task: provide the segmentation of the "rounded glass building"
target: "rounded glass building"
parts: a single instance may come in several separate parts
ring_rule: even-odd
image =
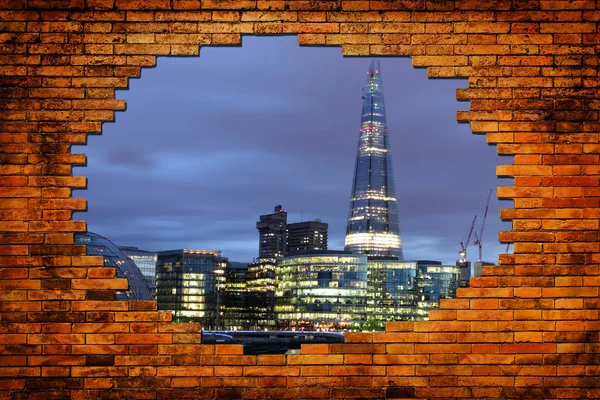
[[[278,286],[276,290],[275,310],[279,329],[338,330],[345,329],[356,323],[365,322],[366,312],[367,284],[367,257],[363,255],[352,254],[345,252],[325,252],[306,255],[284,257],[278,265],[276,275]]]
[[[74,233],[74,244],[86,245],[86,254],[89,256],[103,256],[105,267],[111,267],[116,268],[116,278],[127,278],[130,287],[126,291],[120,290],[115,291],[117,300],[151,300],[150,292],[147,284],[141,272],[132,260],[127,257],[116,245],[106,238],[97,234],[90,232],[83,233]]]

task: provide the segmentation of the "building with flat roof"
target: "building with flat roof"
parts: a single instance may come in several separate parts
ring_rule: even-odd
[[[224,282],[219,311],[222,317],[219,322],[223,321],[221,327],[225,330],[246,330],[251,329],[250,316],[250,312],[247,306],[247,289],[248,263],[228,262],[224,271]]]
[[[367,256],[345,252],[328,251],[319,253],[284,257],[277,265],[277,285],[275,300],[275,309],[278,329],[313,330],[341,330],[350,328],[354,324],[364,323],[366,314],[367,284]]]
[[[416,282],[416,289],[419,293],[419,303],[418,307],[419,319],[426,319],[430,310],[439,308],[441,299],[448,298],[456,298],[456,290],[460,285],[460,267],[453,265],[442,265],[440,261],[420,260],[416,261],[418,270]]]
[[[287,224],[287,233],[286,256],[296,255],[327,250],[328,240],[328,224],[324,223],[319,220],[307,221]]]
[[[276,325],[275,310],[275,292],[277,285],[276,276],[277,260],[273,258],[260,258],[255,261],[248,264],[248,269],[246,285],[247,289],[246,305],[251,329],[258,330],[274,330]]]
[[[417,312],[419,296],[416,290],[417,262],[403,261],[393,257],[369,257],[367,264],[368,269],[367,278],[368,295],[367,300],[367,319],[378,323],[381,328],[385,327],[385,321],[412,320],[420,319]]]
[[[221,296],[224,289],[224,273],[227,263],[227,258],[223,257],[220,251],[210,250],[179,249],[157,252],[156,283],[156,292],[158,309],[173,312],[173,321],[182,322],[199,322],[207,329],[216,329],[222,324],[217,319],[217,313],[220,308]]]

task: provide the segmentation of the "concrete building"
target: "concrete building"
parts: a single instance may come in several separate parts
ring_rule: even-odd
[[[328,224],[324,223],[319,220],[309,221],[287,224],[287,235],[286,256],[296,255],[327,250],[328,240]]]
[[[274,213],[262,215],[256,225],[259,232],[259,258],[273,258],[277,259],[283,257],[286,251],[286,236],[287,212],[283,209],[281,205],[277,205],[274,209]]]

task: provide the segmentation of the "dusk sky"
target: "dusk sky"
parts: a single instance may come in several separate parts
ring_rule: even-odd
[[[88,212],[75,214],[75,218],[88,221],[88,230],[104,236],[115,243],[154,251],[184,248],[219,249],[232,261],[249,261],[258,256],[258,234],[255,225],[260,214],[271,213],[278,203],[288,211],[288,222],[319,218],[329,224],[329,249],[343,249],[362,107],[362,89],[366,82],[370,58],[343,58],[339,47],[299,47],[296,37],[254,37],[243,37],[243,47],[202,47],[200,57],[159,57],[155,68],[142,70],[141,79],[131,79],[129,90],[117,91],[118,98],[127,100],[127,110],[116,114],[115,122],[103,124],[102,136],[90,136],[87,146],[73,146],[73,152],[88,154],[88,166],[74,169],[76,175],[88,176],[88,189],[75,191],[74,196],[88,198]],[[427,79],[425,69],[413,69],[410,58],[380,58],[398,202],[400,228],[405,260],[426,259],[455,264],[462,240],[475,213],[481,219],[489,189],[511,184],[511,180],[495,178],[495,165],[512,162],[510,158],[499,158],[494,147],[486,144],[484,135],[471,135],[468,124],[457,124],[455,111],[468,109],[468,103],[456,101],[456,88],[467,86],[467,80]],[[506,245],[498,242],[498,231],[510,230],[510,223],[500,221],[499,209],[511,207],[511,202],[497,200],[494,190],[484,233],[483,248],[485,261],[497,262],[498,254],[506,251]],[[469,260],[477,259],[477,247],[469,246]]]

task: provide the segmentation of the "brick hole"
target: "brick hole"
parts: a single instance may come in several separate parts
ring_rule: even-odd
[[[336,1],[332,2],[278,1],[134,1],[120,0],[113,2],[87,2],[87,6],[111,11],[77,11],[81,3],[52,4],[31,1],[27,4],[12,0],[2,6],[19,10],[6,12],[0,30],[11,32],[2,67],[2,105],[13,107],[1,124],[8,132],[2,158],[9,172],[23,168],[27,175],[7,178],[17,187],[4,202],[20,212],[29,205],[27,221],[14,221],[7,212],[4,225],[17,234],[3,233],[2,240],[9,243],[1,260],[12,268],[2,276],[14,279],[21,289],[2,291],[2,321],[31,321],[22,325],[1,324],[9,333],[3,335],[3,363],[2,396],[9,398],[68,398],[147,397],[151,398],[228,397],[348,398],[355,397],[484,398],[598,398],[597,366],[598,250],[598,187],[597,56],[587,52],[590,44],[598,43],[596,2],[523,1],[399,2]],[[467,291],[449,309],[470,314],[469,331],[460,333],[480,338],[463,354],[461,348],[435,343],[422,353],[429,364],[405,369],[400,365],[386,366],[385,375],[353,376],[336,371],[348,388],[332,389],[323,381],[304,381],[304,387],[294,386],[274,367],[266,377],[215,379],[199,390],[205,369],[191,369],[193,377],[160,374],[147,357],[144,365],[115,369],[99,364],[94,376],[86,367],[64,365],[81,362],[81,357],[59,358],[77,346],[78,336],[60,338],[69,344],[21,344],[40,339],[39,329],[70,329],[82,313],[71,312],[71,300],[26,301],[40,280],[51,280],[99,264],[58,243],[69,244],[68,232],[82,229],[81,223],[62,222],[66,212],[43,209],[47,223],[37,216],[36,197],[59,198],[70,197],[69,187],[80,182],[46,175],[63,174],[70,161],[53,165],[54,158],[68,153],[62,144],[33,142],[55,137],[35,133],[59,131],[66,125],[73,141],[96,129],[96,122],[66,123],[68,117],[80,118],[81,112],[39,110],[45,99],[51,108],[65,105],[39,90],[42,81],[71,89],[68,98],[78,98],[82,66],[54,68],[80,57],[85,47],[79,40],[87,23],[97,32],[111,33],[113,25],[143,22],[162,29],[165,18],[174,18],[179,29],[188,27],[190,15],[201,27],[216,30],[211,43],[236,43],[239,30],[265,33],[301,30],[304,43],[342,43],[344,54],[411,54],[437,74],[471,76],[472,85],[500,100],[502,92],[511,91],[514,113],[512,121],[498,121],[498,145],[516,153],[520,164],[508,174],[520,177],[542,176],[542,187],[515,179],[513,218],[542,220],[542,230],[524,227],[503,237],[522,244],[500,275],[485,281],[487,288]],[[189,52],[191,46],[105,44],[91,43],[89,53],[130,52],[140,61],[154,58],[140,52]],[[513,311],[514,321],[482,320],[472,297],[480,293]],[[515,332],[514,343],[485,342],[509,327]],[[415,326],[395,325],[396,337],[405,339]],[[434,32],[445,32],[431,46],[416,43]],[[458,55],[434,57],[422,55],[427,51],[451,50]],[[28,318],[43,314],[56,320],[38,325]],[[134,345],[131,351],[138,355],[153,350],[155,346]],[[99,321],[109,321],[110,312],[88,312]],[[313,374],[329,373],[331,366],[309,366]],[[40,78],[57,73],[80,74],[74,78]],[[369,33],[342,33],[345,28],[366,27]],[[522,111],[522,106],[542,105],[542,113]],[[89,363],[109,364],[110,358],[92,356]],[[251,22],[211,25],[216,19]],[[172,12],[170,7],[203,9],[199,11]],[[225,383],[237,389],[212,389]],[[60,288],[61,282],[49,282],[46,287]],[[45,293],[55,295],[60,290],[51,288]],[[120,66],[120,73],[136,72]],[[111,70],[102,64],[96,72]],[[406,348],[395,342],[397,352]],[[458,332],[458,324],[446,331]],[[429,328],[442,326],[430,321]],[[108,86],[122,83],[117,78]],[[126,370],[128,378],[117,376]],[[23,134],[29,128],[36,134]]]
[[[303,169],[307,162],[320,164],[318,179],[308,172],[286,187],[291,193],[284,196],[286,208],[298,211],[289,218],[316,217],[332,208],[338,209],[330,222],[330,248],[343,248],[343,233],[347,216],[347,181],[351,181],[361,100],[360,95],[368,59],[351,57],[342,59],[337,48],[298,47],[296,37],[268,38],[246,36],[241,48],[202,48],[200,57],[159,57],[152,69],[144,68],[138,78],[130,81],[129,88],[117,92],[118,100],[128,107],[128,113],[117,113],[113,122],[104,123],[103,135],[90,138],[87,147],[74,147],[75,153],[87,153],[88,168],[79,170],[79,175],[88,174],[88,189],[74,193],[78,198],[90,193],[88,212],[74,215],[78,219],[88,217],[89,231],[101,233],[119,245],[135,244],[139,233],[153,244],[140,247],[156,250],[185,247],[219,248],[225,242],[211,241],[211,230],[225,222],[226,229],[241,229],[226,219],[236,208],[220,211],[227,198],[256,190],[260,195],[246,198],[251,204],[252,211],[243,210],[245,222],[242,232],[249,246],[256,246],[254,220],[280,194],[268,185],[257,191],[257,175],[265,182],[281,182],[281,178]],[[465,80],[427,79],[426,70],[412,67],[409,58],[381,58],[401,224],[405,254],[420,254],[406,259],[439,259],[450,265],[455,260],[459,242],[474,214],[482,216],[486,191],[494,185],[495,147],[478,144],[482,137],[471,137],[468,124],[456,124],[456,108],[467,110],[469,102],[455,102],[457,82],[465,87]],[[310,199],[304,181],[322,187],[332,186],[333,197],[313,213],[301,206]],[[498,219],[497,201],[494,194],[490,207],[484,242],[484,255],[500,251],[488,240],[502,225]],[[229,176],[246,172],[235,169],[236,156],[247,163],[248,179],[225,194],[220,193]],[[284,171],[268,169],[291,159],[291,154],[272,145],[274,141],[288,141],[294,149],[303,148],[306,159],[289,162]],[[186,203],[185,218],[178,210],[185,193],[180,186],[194,189],[196,185],[208,187],[195,199],[210,211]],[[178,233],[191,226],[188,215],[199,212],[200,236],[209,240],[188,239],[199,235]],[[174,170],[187,177],[172,190],[156,191],[156,181],[169,185],[168,180]],[[340,160],[333,172],[328,170],[329,155],[314,156],[316,150],[342,146],[334,155]],[[460,202],[453,215],[440,221],[434,209],[447,210],[445,202]],[[231,76],[231,64],[248,65],[249,71],[239,78]],[[444,237],[428,238],[443,223],[451,227]],[[414,215],[413,210],[422,206],[427,201],[432,215]],[[215,152],[218,158],[196,168],[193,163]],[[298,97],[298,110],[271,100],[280,98],[283,104]],[[145,229],[126,226],[126,218],[136,219]],[[476,261],[477,248],[469,244],[469,260]],[[427,256],[438,245],[446,248],[443,253]],[[293,76],[282,71],[293,63],[296,70]],[[335,90],[343,92],[344,104],[339,106]],[[332,130],[346,133],[329,138],[323,137]],[[292,93],[282,92],[281,85],[290,84]],[[440,186],[423,187],[423,181],[433,181]],[[304,120],[313,118],[323,122],[314,126]],[[175,234],[164,239],[161,227]],[[220,129],[220,138],[204,139]],[[166,218],[151,215],[156,210],[166,213]],[[230,256],[227,249],[223,255],[234,261],[243,257]],[[266,148],[276,154],[270,158],[264,152]],[[147,130],[136,125],[147,120]],[[171,142],[163,140],[166,131],[172,138]],[[187,88],[180,85],[183,78],[189,81]],[[239,99],[232,97],[238,84]],[[284,57],[291,57],[295,62],[286,62]],[[285,115],[273,119],[273,113]],[[146,202],[155,204],[145,209]],[[304,122],[303,128],[293,128]]]

